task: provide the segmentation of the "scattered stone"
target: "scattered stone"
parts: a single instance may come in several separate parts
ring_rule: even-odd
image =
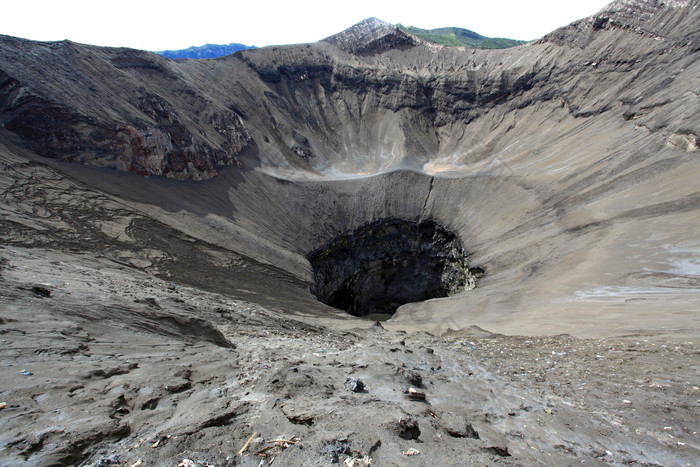
[[[419,387],[423,386],[422,376],[415,371],[411,370],[399,370],[403,375],[412,386]]]
[[[325,443],[321,450],[321,454],[330,456],[331,463],[335,464],[339,463],[341,454],[348,455],[348,456],[352,454],[350,447],[350,442],[344,438],[334,439]]]
[[[119,456],[116,454],[112,454],[114,455],[104,457],[94,463],[92,467],[112,467],[121,465]]]
[[[354,378],[350,377],[346,379],[344,384],[345,388],[351,391],[356,392],[361,392],[365,391],[366,387],[363,382],[360,378]]]
[[[347,467],[372,467],[372,459],[368,456],[364,456],[363,458],[359,458],[351,457],[346,458],[343,465]]]
[[[509,452],[507,447],[492,446],[483,448],[484,451],[503,457],[510,457],[511,455]]]
[[[396,422],[392,423],[390,427],[400,438],[408,440],[413,440],[418,439],[421,433],[419,427],[418,422],[414,418],[410,417],[402,417]]]
[[[51,290],[45,287],[37,285],[32,287],[31,291],[35,294],[42,297],[47,297],[47,298],[51,296]]]
[[[412,388],[408,388],[407,393],[409,400],[420,401],[424,401],[426,400],[426,396],[425,392],[419,391],[417,389],[410,387]]]
[[[442,426],[449,435],[456,438],[464,438],[479,439],[479,434],[467,420],[463,417],[453,413],[446,413],[441,416],[440,422]]]

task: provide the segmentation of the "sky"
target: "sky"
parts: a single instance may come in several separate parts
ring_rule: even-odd
[[[270,1],[192,0],[185,2],[178,0],[25,0],[3,2],[0,18],[0,33],[34,40],[49,41],[68,39],[77,42],[104,46],[129,47],[154,51],[212,44],[238,43],[260,46],[315,42],[343,30],[368,17],[376,17],[390,23],[416,26],[420,28],[455,27],[466,28],[488,37],[503,37],[525,40],[533,40],[573,21],[594,14],[607,4],[610,0],[420,0],[347,0],[340,2],[305,0]]]

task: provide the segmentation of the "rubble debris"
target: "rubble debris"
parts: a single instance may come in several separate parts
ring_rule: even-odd
[[[503,457],[510,457],[511,455],[509,452],[507,447],[494,446],[491,446],[483,448],[484,451],[493,454]]]
[[[348,377],[344,384],[345,388],[351,391],[356,392],[362,392],[366,390],[366,387],[361,379],[359,378]]]
[[[421,375],[415,371],[411,370],[400,370],[399,372],[403,375],[410,384],[415,387],[423,387],[423,383]]]
[[[103,457],[93,464],[92,467],[112,467],[121,465],[119,456],[116,454],[111,455]]]
[[[426,400],[426,396],[425,392],[421,391],[419,391],[413,387],[409,387],[405,392],[410,400],[419,401],[424,401]]]
[[[373,461],[369,456],[365,456],[362,458],[350,457],[346,458],[343,464],[346,467],[371,467]]]
[[[452,413],[444,413],[440,419],[440,423],[447,433],[454,438],[464,438],[479,439],[479,434],[467,420],[462,416]]]
[[[390,427],[400,438],[407,440],[413,440],[418,439],[421,433],[419,427],[417,420],[412,417],[409,416],[401,418],[397,421],[391,424]]]
[[[345,438],[338,438],[326,442],[321,450],[321,454],[329,455],[331,463],[335,464],[339,463],[341,454],[349,455],[353,454],[350,447],[350,442]]]

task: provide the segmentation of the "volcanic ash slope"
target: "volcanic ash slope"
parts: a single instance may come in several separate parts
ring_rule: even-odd
[[[259,297],[286,313],[324,317],[335,312],[315,302],[307,290],[313,277],[306,256],[342,234],[383,219],[432,220],[459,235],[470,263],[487,271],[477,288],[445,299],[403,306],[388,325],[395,329],[425,329],[437,332],[477,324],[500,332],[608,334],[645,330],[697,330],[698,252],[698,70],[697,2],[615,2],[595,16],[573,23],[523,47],[493,51],[437,47],[373,18],[318,43],[249,50],[221,59],[172,61],[142,51],[90,47],[69,42],[35,43],[6,37],[2,41],[2,102],[6,152],[41,161],[83,186],[119,198],[125,208],[138,210],[151,233],[170,230],[196,239],[208,253],[198,255],[192,267],[182,267],[183,249],[145,233],[129,245],[94,241],[97,250],[151,248],[159,259],[143,266],[147,271],[212,290]],[[245,286],[222,265],[232,262],[215,256],[238,258],[247,265]],[[142,178],[86,167],[103,166],[159,177]],[[11,241],[30,245],[41,230],[30,229]],[[268,287],[256,274],[275,280],[284,276],[284,287]],[[21,192],[22,203],[44,202]],[[177,183],[168,179],[208,180]],[[19,229],[13,222],[4,231]]]

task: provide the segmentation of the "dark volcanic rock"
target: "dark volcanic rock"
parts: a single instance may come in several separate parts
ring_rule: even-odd
[[[221,105],[207,100],[200,91],[170,69],[167,60],[154,54],[136,50],[97,48],[65,41],[58,43],[37,43],[2,36],[0,42],[0,121],[6,129],[18,136],[23,144],[40,155],[70,162],[126,170],[142,175],[164,175],[171,178],[207,179],[217,174],[217,169],[235,163],[236,156],[251,139],[238,113]],[[52,70],[51,83],[36,82],[34,72]],[[15,68],[18,58],[32,60],[33,70]],[[110,75],[111,81],[101,81]]]
[[[366,388],[363,381],[361,379],[352,377],[348,377],[344,383],[344,387],[348,390],[354,392],[364,392]]]
[[[390,424],[389,427],[401,438],[407,440],[413,440],[418,439],[421,433],[417,420],[412,417],[403,417],[397,421]]]
[[[400,372],[409,383],[416,387],[423,387],[423,383],[422,376],[418,372],[411,370],[400,370]]]
[[[479,434],[465,418],[456,414],[450,413],[444,413],[440,419],[440,423],[448,434],[453,437],[462,438],[468,438],[479,439]]]
[[[474,287],[475,281],[468,268],[466,256],[458,237],[433,221],[415,223],[394,218],[373,223],[339,237],[327,245],[309,254],[309,260],[314,270],[315,285],[311,290],[320,301],[358,316],[362,316],[374,313],[393,313],[401,304],[451,295]]]

